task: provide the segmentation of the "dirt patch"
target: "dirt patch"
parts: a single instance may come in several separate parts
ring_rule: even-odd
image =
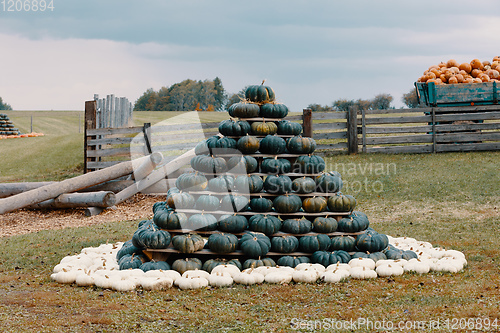
[[[87,226],[116,221],[133,220],[152,217],[152,206],[155,202],[165,200],[163,196],[158,196],[138,194],[115,207],[117,209],[109,209],[96,216],[86,217],[83,209],[40,210],[28,210],[24,209],[6,214],[0,215],[0,237],[4,237],[25,234],[45,230],[61,229],[71,227],[76,227]]]

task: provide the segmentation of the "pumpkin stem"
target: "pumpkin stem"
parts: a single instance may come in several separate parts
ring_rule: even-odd
[[[263,79],[261,85],[265,85],[264,84],[266,80],[267,79]]]

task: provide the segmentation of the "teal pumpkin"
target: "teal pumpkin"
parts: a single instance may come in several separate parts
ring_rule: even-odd
[[[312,229],[312,222],[304,218],[299,218],[301,219],[287,219],[283,222],[281,230],[286,233],[299,234],[305,234],[311,231]]]
[[[389,242],[388,238],[385,234],[373,233],[364,233],[356,237],[356,246],[359,251],[370,252],[370,253],[379,252],[383,250],[388,246]]]
[[[325,217],[319,216],[321,217],[316,217],[313,221],[313,231],[320,233],[331,233],[336,231],[337,229],[338,224],[336,219],[332,217]]]
[[[301,123],[291,122],[287,120],[283,120],[278,122],[277,126],[278,128],[277,133],[280,135],[299,135],[302,133],[303,129]]]
[[[271,102],[275,100],[275,94],[272,88],[268,86],[263,85],[264,81],[261,85],[252,85],[248,86],[245,90],[245,98],[250,101],[252,102],[259,103],[267,103]]]
[[[308,235],[300,237],[299,242],[299,249],[303,252],[312,253],[316,251],[325,251],[329,249],[331,244],[330,237],[324,234],[317,234],[315,235]]]
[[[191,172],[189,173],[184,173],[179,176],[176,180],[176,186],[178,190],[201,191],[205,190],[208,185],[208,181],[206,177],[202,173],[196,172]],[[167,195],[172,191],[168,190]]]
[[[365,252],[356,251],[358,252],[354,252],[351,257],[352,259],[361,258],[369,258],[369,254]]]
[[[182,226],[186,223],[188,219],[185,213],[179,212],[174,211],[176,210],[171,210],[161,213],[155,213],[153,220],[158,227],[158,228],[163,229],[171,230],[182,229]]]
[[[334,253],[335,252],[323,251],[315,251],[311,256],[311,262],[323,265],[324,267],[328,267],[330,265],[342,262],[341,258]]]
[[[228,112],[231,117],[242,118],[251,118],[258,117],[260,112],[260,108],[259,105],[252,103],[239,102],[239,103],[232,104],[228,109]]]
[[[142,254],[142,250],[141,249],[134,246],[132,240],[127,240],[129,241],[124,242],[122,246],[116,255],[116,260],[119,261],[123,256],[127,255],[138,254]]]
[[[375,252],[373,253],[369,253],[368,257],[376,262],[379,260],[387,260],[387,259],[386,255],[382,252]]]
[[[261,214],[255,214],[250,217],[248,221],[249,226],[247,227],[251,230],[255,232],[259,232],[263,233],[267,235],[272,235],[278,232],[281,228],[282,223],[280,219],[276,217],[271,215]]]
[[[288,107],[286,105],[278,103],[267,103],[260,106],[260,116],[266,118],[282,118],[286,117],[289,111]]]
[[[282,174],[291,172],[291,164],[289,160],[285,159],[280,159],[276,157],[277,158],[264,158],[261,164],[261,173],[278,174]]]
[[[233,195],[229,194],[224,196],[221,200],[221,210],[226,212],[233,213],[242,211],[246,211],[248,208],[249,203],[249,199],[247,197],[240,195]]]
[[[247,259],[243,264],[243,269],[250,269],[259,267],[264,266],[271,267],[275,267],[276,265],[275,261],[273,259],[269,258],[259,258],[257,259]]]
[[[332,252],[337,255],[340,258],[342,263],[349,263],[350,259],[351,261],[351,256],[348,252],[341,250],[336,250]]]
[[[295,236],[291,235],[281,235],[283,236],[278,236],[272,237],[271,242],[271,250],[275,252],[284,253],[291,253],[296,251],[299,247],[299,241]]]
[[[292,182],[291,178],[285,175],[270,175],[266,177],[263,186],[264,190],[269,193],[276,194],[284,194],[292,192]]]
[[[382,252],[386,255],[387,259],[396,260],[402,259],[409,260],[414,258],[418,258],[418,256],[414,251],[408,250],[404,250],[398,249],[392,246],[391,246],[386,249]]]
[[[237,147],[240,152],[244,154],[253,154],[259,150],[260,146],[260,140],[254,136],[248,135],[241,137],[237,142]]]
[[[211,214],[200,213],[202,214],[194,214],[189,217],[187,222],[183,229],[191,230],[210,231],[216,230],[217,226],[217,219]]]
[[[224,232],[234,233],[238,233],[242,232],[248,228],[248,221],[246,217],[242,215],[233,214],[231,215],[222,215],[219,220],[218,225],[218,229]]]
[[[293,213],[297,212],[301,209],[302,203],[302,201],[300,197],[296,195],[292,194],[284,194],[286,195],[281,195],[276,197],[273,201],[273,205],[275,210],[280,213]]]
[[[310,259],[308,257],[304,256],[294,257],[296,256],[282,256],[277,260],[277,264],[280,266],[286,266],[294,268],[298,265],[302,263],[310,263]]]
[[[271,211],[273,207],[273,201],[269,199],[261,196],[259,197],[255,197],[250,200],[249,206],[251,211],[261,213],[269,212]]]
[[[234,184],[234,188],[236,192],[240,192],[243,194],[254,193],[258,193],[262,191],[264,183],[261,177],[257,175],[241,175],[236,177]]]
[[[149,225],[138,228],[134,233],[132,239],[133,245],[138,248],[161,249],[167,248],[171,241],[170,233],[164,230],[159,229],[151,224],[147,224]]]
[[[145,272],[152,270],[164,270],[162,271],[170,270],[171,268],[169,264],[167,262],[163,261],[159,261],[151,260],[151,261],[143,263],[139,268]]]
[[[224,259],[218,258],[216,259],[210,259],[204,262],[202,268],[204,270],[208,272],[209,273],[211,273],[214,268],[220,265],[233,265],[237,267],[241,270],[242,266],[241,262],[237,259]]]
[[[316,184],[314,180],[312,178],[308,177],[300,177],[302,178],[297,178],[293,180],[292,185],[292,190],[297,193],[302,194],[306,194],[314,192],[316,189]]]
[[[225,136],[243,136],[251,132],[251,125],[246,121],[236,121],[232,119],[228,119],[221,122],[220,123],[218,129],[221,134]]]
[[[234,153],[236,149],[237,142],[235,139],[227,137],[223,137],[216,135],[204,140],[198,143],[195,147],[195,155],[210,155],[223,154]]]
[[[166,201],[160,201],[162,202],[158,202],[154,203],[152,208],[153,212],[154,213],[158,212],[156,211],[166,210],[168,209]]]
[[[369,221],[367,217],[364,213],[354,211],[353,213],[346,217],[339,220],[338,223],[338,231],[349,233],[354,233],[362,231],[369,227]]]
[[[327,200],[325,197],[319,196],[312,196],[314,197],[309,197],[305,198],[302,202],[302,207],[304,211],[311,213],[317,213],[325,211],[327,207]]]
[[[260,144],[259,151],[264,154],[268,154],[277,155],[282,154],[285,152],[286,148],[286,141],[282,138],[278,136],[274,135],[266,135],[260,142]]]
[[[196,234],[179,234],[172,237],[172,244],[175,249],[182,253],[193,253],[200,250],[204,247],[205,243],[203,239],[200,235]]]
[[[202,269],[202,262],[200,259],[196,258],[185,258],[181,259],[178,259],[174,261],[172,265],[172,269],[176,271],[181,274],[182,274],[186,271],[191,270]]]
[[[192,158],[190,162],[191,166],[194,170],[206,173],[213,174],[219,174],[224,173],[228,170],[227,167],[227,163],[225,159],[221,157],[216,157],[208,155],[199,155]]]
[[[230,253],[235,251],[238,245],[238,238],[234,235],[230,233],[216,233],[209,236],[207,245],[210,250],[217,253]]]
[[[349,195],[344,195],[340,193],[336,193],[338,194],[334,196],[330,196],[328,199],[328,210],[334,212],[351,212],[356,206],[356,200],[353,196]]]
[[[290,153],[295,154],[311,154],[316,148],[316,143],[314,139],[308,137],[304,137],[300,135],[287,139],[287,148]]]
[[[330,250],[334,251],[335,250],[340,250],[348,252],[352,252],[355,251],[356,240],[354,237],[346,235],[342,235],[340,236],[336,236],[331,238],[331,245]]]
[[[245,173],[252,173],[257,171],[258,167],[258,161],[252,156],[247,155],[241,156],[232,156],[227,162],[227,167],[230,173],[238,174]]]
[[[220,205],[220,200],[215,196],[208,194],[210,195],[200,195],[196,201],[195,204],[195,209],[205,211],[213,211],[218,210],[218,209]]]
[[[323,158],[319,156],[315,155],[311,156],[307,155],[297,156],[292,168],[294,172],[299,173],[312,174],[316,174],[325,170],[326,164]]]
[[[269,252],[271,247],[271,243],[269,238],[265,234],[261,233],[251,232],[247,232],[241,236],[241,238],[239,241],[239,246],[242,252],[246,255],[252,258],[257,258],[265,256]]]
[[[267,122],[263,121],[265,122],[253,122],[251,125],[252,134],[256,136],[260,136],[273,135],[277,133],[277,125],[273,122]]]
[[[228,192],[232,190],[234,186],[234,180],[235,180],[234,176],[230,175],[220,175],[222,176],[215,177],[209,180],[208,182],[208,186],[207,187],[208,191],[219,193],[224,193]]]
[[[167,197],[167,202],[169,207],[175,209],[191,209],[193,208],[195,204],[195,200],[194,196],[187,192],[182,191],[178,193],[174,193],[168,196]]]
[[[119,268],[121,270],[134,269],[138,269],[143,263],[147,261],[147,257],[141,254],[137,254],[133,253],[134,254],[127,254],[122,257],[118,262]]]
[[[326,193],[334,193],[339,191],[342,189],[343,183],[341,178],[337,176],[330,173],[323,173],[315,179],[317,187],[317,191],[319,192]]]

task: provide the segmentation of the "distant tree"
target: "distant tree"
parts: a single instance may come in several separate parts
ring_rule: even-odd
[[[372,101],[371,108],[375,110],[377,109],[381,110],[384,109],[388,109],[392,107],[390,105],[393,100],[393,97],[389,94],[380,94],[375,96],[375,97]]]
[[[144,92],[142,96],[138,98],[134,105],[134,111],[138,111],[153,110],[155,109],[157,103],[157,99],[158,95],[157,94],[153,89],[154,88],[150,88],[145,92]]]
[[[333,109],[331,106],[325,105],[323,106],[319,104],[310,104],[306,107],[312,110],[314,112],[326,112],[333,111]]]
[[[248,86],[246,86],[237,93],[233,93],[228,99],[228,101],[226,105],[226,109],[233,104],[238,103],[244,100],[245,100],[245,92]]]
[[[332,105],[334,110],[341,111],[348,111],[349,108],[355,104],[356,103],[352,100],[341,99],[334,101]]]
[[[227,99],[227,94],[226,94],[220,78],[216,77],[213,81],[214,85],[215,95],[215,102],[213,106],[215,110],[220,111],[222,110]]]
[[[416,88],[412,88],[408,93],[404,94],[403,95],[402,100],[405,105],[409,108],[417,108],[419,104],[418,97],[417,98]]]
[[[0,110],[12,110],[12,107],[8,104],[3,102],[2,98],[0,96]]]
[[[368,100],[358,99],[354,104],[358,106],[358,110],[368,110],[372,108],[372,100]]]

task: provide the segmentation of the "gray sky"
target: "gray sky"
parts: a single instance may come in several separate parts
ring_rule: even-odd
[[[93,99],[93,94],[125,96],[133,102],[149,88],[158,89],[186,79],[202,80],[220,77],[227,93],[235,93],[248,84],[259,84],[263,79],[275,90],[278,100],[294,111],[300,111],[310,103],[329,104],[338,99],[370,99],[380,93],[390,93],[394,98],[393,106],[402,107],[401,95],[409,91],[418,77],[431,65],[453,58],[461,62],[469,62],[473,59],[490,60],[500,52],[500,0],[418,0],[354,0],[346,1],[324,0],[255,0],[248,2],[233,0],[147,0],[143,1],[117,0],[54,0],[54,11],[9,12],[0,7],[0,96],[16,110],[83,110],[85,100]]]

